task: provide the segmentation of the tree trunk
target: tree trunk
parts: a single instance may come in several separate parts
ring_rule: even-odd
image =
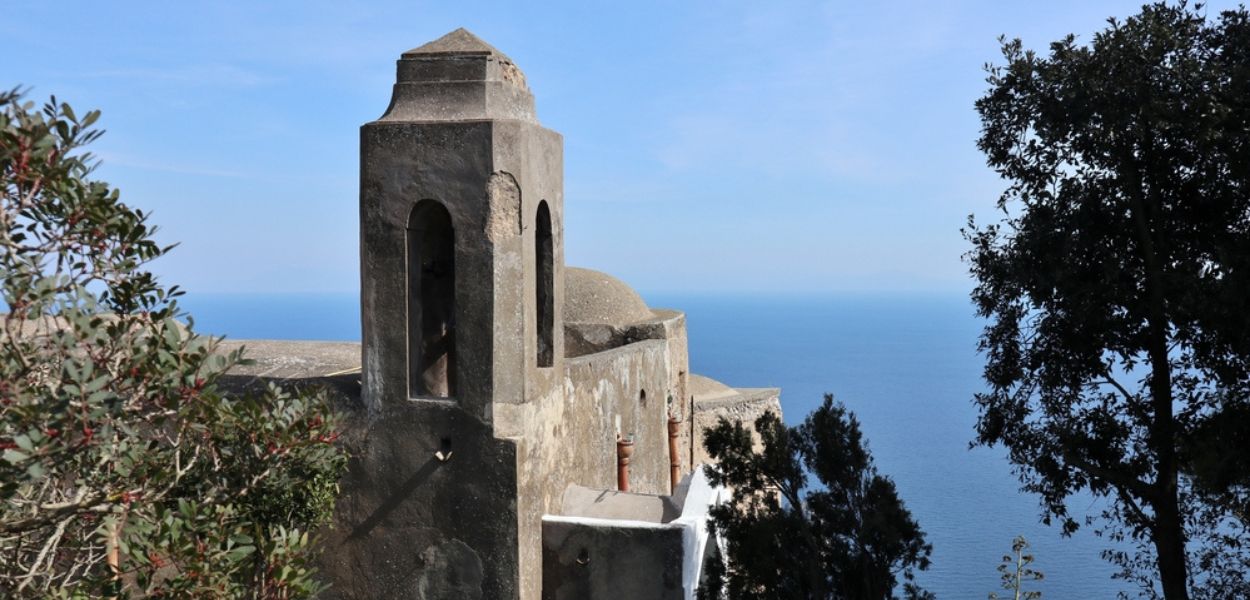
[[[1188,600],[1188,578],[1186,560],[1184,528],[1178,502],[1178,460],[1176,446],[1176,422],[1173,407],[1172,381],[1167,350],[1166,321],[1157,313],[1151,317],[1151,340],[1149,352],[1152,365],[1150,384],[1154,414],[1149,443],[1155,454],[1156,478],[1152,505],[1155,513],[1155,526],[1153,532],[1160,578],[1165,598],[1169,600]],[[1155,306],[1163,305],[1160,300]]]
[[[1178,460],[1176,448],[1176,423],[1173,406],[1171,366],[1168,350],[1170,328],[1163,271],[1166,260],[1159,255],[1163,253],[1155,240],[1156,230],[1153,225],[1162,202],[1158,195],[1158,188],[1145,186],[1132,149],[1125,147],[1122,156],[1129,180],[1127,191],[1132,204],[1132,215],[1141,251],[1145,273],[1144,288],[1148,309],[1147,319],[1148,333],[1146,348],[1151,368],[1149,383],[1152,399],[1153,418],[1148,437],[1148,445],[1155,455],[1156,477],[1151,504],[1155,513],[1152,535],[1156,548],[1159,573],[1164,596],[1168,600],[1188,600],[1188,578],[1185,550],[1185,536],[1178,501]]]
[[[1152,373],[1150,383],[1154,416],[1149,443],[1155,454],[1156,476],[1152,505],[1155,515],[1153,538],[1156,548],[1159,573],[1164,595],[1167,600],[1188,600],[1188,577],[1186,561],[1184,528],[1178,502],[1178,460],[1176,448],[1176,424],[1173,406],[1172,384],[1165,331],[1165,320],[1157,316],[1151,319],[1152,339],[1150,350]]]
[[[1185,560],[1185,541],[1177,504],[1174,485],[1172,494],[1164,494],[1159,503],[1155,505],[1156,517],[1156,528],[1153,536],[1158,557],[1158,565],[1164,597],[1168,600],[1189,600],[1187,585],[1188,578]]]
[[[1153,341],[1150,352],[1153,371],[1150,384],[1153,398],[1154,420],[1150,437],[1150,444],[1155,454],[1157,472],[1152,506],[1155,513],[1155,526],[1153,532],[1160,578],[1165,598],[1169,600],[1188,600],[1188,577],[1186,561],[1184,528],[1178,502],[1178,460],[1176,448],[1176,423],[1172,404],[1173,398],[1166,339],[1160,330],[1153,327]]]

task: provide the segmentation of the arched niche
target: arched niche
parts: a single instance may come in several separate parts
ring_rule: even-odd
[[[422,200],[413,207],[407,223],[407,304],[409,397],[452,397],[455,393],[456,363],[456,322],[454,231],[450,214],[442,204],[432,200]]]
[[[554,357],[554,273],[553,269],[554,253],[551,215],[548,205],[545,200],[539,203],[536,215],[535,238],[535,268],[536,280],[535,291],[536,295],[535,302],[537,313],[536,323],[537,333],[536,345],[537,363],[538,367],[552,367]]]

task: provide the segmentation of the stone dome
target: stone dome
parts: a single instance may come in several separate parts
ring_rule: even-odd
[[[566,267],[564,271],[565,285],[564,318],[566,323],[602,324],[621,326],[652,319],[654,315],[637,292],[619,279],[598,271],[572,267]]]

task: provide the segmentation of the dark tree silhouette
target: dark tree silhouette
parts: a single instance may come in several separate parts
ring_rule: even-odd
[[[726,543],[726,563],[711,568],[700,598],[884,600],[894,598],[901,574],[905,598],[933,598],[913,583],[914,571],[928,568],[931,549],[920,528],[898,496],[893,482],[876,471],[854,415],[826,394],[824,402],[797,427],[787,427],[770,411],[754,421],[763,449],[757,453],[750,429],[722,418],[716,427],[705,430],[705,445],[716,465],[708,468],[710,482],[733,489],[732,501],[712,509],[712,522]],[[809,472],[820,483],[819,487],[806,488]]]
[[[982,229],[969,220],[970,265],[978,284],[973,295],[979,314],[989,320],[981,341],[989,392],[978,395],[977,443],[1005,446],[1025,489],[1041,496],[1045,521],[1058,520],[1069,535],[1081,525],[1064,501],[1082,489],[1109,501],[1097,521],[1112,539],[1133,542],[1134,552],[1120,544],[1104,553],[1149,596],[1172,599],[1246,597],[1249,535],[1233,509],[1245,495],[1244,469],[1218,455],[1231,450],[1227,439],[1203,440],[1206,434],[1244,430],[1250,373],[1250,21],[1244,8],[1208,19],[1200,6],[1152,4],[1125,21],[1113,20],[1085,46],[1069,36],[1051,45],[1048,57],[1023,49],[1020,40],[1003,41],[1005,64],[988,67],[990,91],[975,104],[984,125],[978,144],[993,168],[1010,184],[997,203],[1005,219]],[[1206,487],[1195,487],[1194,471],[1212,474]]]

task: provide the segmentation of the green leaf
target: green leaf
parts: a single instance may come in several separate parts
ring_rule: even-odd
[[[248,545],[246,546],[238,546],[234,548],[228,553],[230,558],[233,562],[238,562],[255,551],[255,547]]]
[[[13,441],[17,446],[28,453],[34,453],[34,446],[29,436],[25,434],[14,436]]]
[[[25,461],[29,459],[29,455],[23,452],[13,449],[7,449],[2,456],[4,460],[12,464],[17,464]]]

